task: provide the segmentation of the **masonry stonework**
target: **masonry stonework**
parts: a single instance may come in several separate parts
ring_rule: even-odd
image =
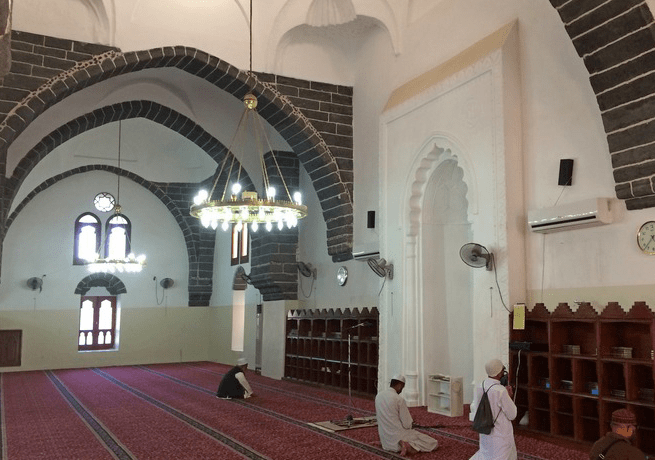
[[[328,252],[336,261],[351,257],[352,243],[352,88],[263,74],[255,78],[206,53],[185,47],[173,47],[126,53],[114,48],[14,31],[12,38],[12,69],[0,82],[0,168],[3,172],[0,202],[0,234],[2,238],[17,215],[34,196],[60,180],[91,170],[104,170],[127,177],[155,194],[175,217],[185,238],[189,260],[189,306],[209,305],[212,289],[215,232],[204,229],[188,212],[193,195],[201,184],[153,183],[127,171],[105,165],[93,165],[57,174],[32,190],[11,215],[7,215],[18,189],[34,166],[58,145],[83,132],[103,124],[129,118],[143,117],[172,129],[195,143],[219,163],[228,150],[189,118],[151,101],[130,101],[101,108],[70,121],[40,140],[21,160],[9,178],[5,178],[7,149],[32,121],[47,109],[79,90],[115,76],[147,68],[176,67],[205,80],[241,99],[249,91],[257,95],[260,103],[258,113],[286,139],[294,151],[284,153],[296,172],[294,180],[298,181],[298,167],[302,163],[313,182],[323,209],[328,229],[327,240]],[[297,228],[270,238],[253,238],[253,284],[260,289],[265,300],[294,299],[297,295],[295,256],[297,244]],[[211,183],[214,176],[203,182]]]

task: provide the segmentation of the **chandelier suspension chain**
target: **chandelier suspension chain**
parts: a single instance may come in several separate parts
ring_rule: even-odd
[[[118,128],[118,160],[117,183],[117,200],[116,204],[118,205],[118,210],[120,213],[120,177],[121,151],[122,128],[122,123],[119,119]]]

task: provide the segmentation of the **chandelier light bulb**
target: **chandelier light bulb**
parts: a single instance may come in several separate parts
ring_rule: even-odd
[[[218,226],[218,221],[214,219],[214,220],[211,221],[211,226],[213,230],[217,230],[216,229]]]
[[[300,192],[296,191],[293,196],[293,198],[296,203],[296,204],[301,205],[302,203],[302,196]]]
[[[284,228],[284,222],[281,218],[278,222],[278,229],[281,230]]]
[[[276,191],[274,187],[269,187],[267,191],[267,196],[270,201],[274,201],[275,199]]]
[[[241,185],[237,182],[232,185],[232,194],[236,196],[237,195],[240,193],[241,189]]]
[[[241,232],[241,231],[243,227],[242,221],[240,221],[236,223],[235,228],[237,232]]]
[[[201,225],[202,223],[203,227],[208,228],[211,222],[211,221],[208,215],[204,214],[201,217]]]
[[[227,231],[229,227],[229,223],[227,221],[223,221],[222,225],[222,229],[223,231]]]
[[[206,189],[201,189],[198,193],[196,197],[197,198],[200,200],[200,203],[204,202],[205,200],[206,202],[209,197],[209,195]]]
[[[257,232],[258,228],[258,226],[257,222],[252,222],[251,227],[252,232]]]
[[[269,221],[267,221],[265,226],[266,230],[270,232],[272,229],[272,223]]]

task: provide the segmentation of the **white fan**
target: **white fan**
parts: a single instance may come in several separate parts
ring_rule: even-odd
[[[474,243],[467,243],[462,246],[460,250],[460,257],[464,263],[472,267],[477,268],[486,267],[490,272],[493,268],[493,254],[488,251],[484,246]]]
[[[43,279],[41,278],[35,277],[31,277],[31,278],[27,280],[27,285],[30,289],[34,291],[38,289],[40,293],[42,291]]]
[[[393,264],[387,264],[386,260],[382,258],[380,259],[368,258],[367,262],[372,271],[376,273],[380,277],[388,277],[391,281],[393,278]]]
[[[297,267],[301,275],[305,277],[311,277],[314,279],[318,278],[317,277],[317,269],[313,267],[311,263],[298,262]]]

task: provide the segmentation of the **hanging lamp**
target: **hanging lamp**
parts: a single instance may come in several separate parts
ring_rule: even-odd
[[[238,232],[246,225],[250,224],[251,231],[256,232],[261,225],[269,231],[275,227],[279,229],[295,227],[299,220],[307,216],[307,206],[303,205],[300,192],[290,193],[275,155],[265,131],[261,119],[256,112],[257,100],[255,94],[249,93],[244,96],[244,109],[232,141],[220,165],[220,169],[209,192],[202,190],[194,198],[194,203],[190,208],[190,215],[199,219],[205,229],[211,226],[214,230],[220,225],[224,231],[234,224]],[[239,182],[242,168],[235,155],[235,151],[240,141],[244,141],[249,127],[253,130],[256,149],[262,170],[264,197],[260,197],[256,191],[243,191]],[[282,198],[277,198],[275,188],[271,185],[264,157],[264,140],[284,193]],[[220,199],[213,199],[217,185],[224,172],[227,175]],[[250,60],[249,75],[253,76],[252,69],[252,0],[250,4]],[[229,184],[235,168],[238,168],[235,182]],[[238,167],[234,166],[238,161]]]
[[[93,272],[124,273],[131,273],[140,272],[146,264],[146,256],[142,255],[136,256],[132,251],[125,257],[117,257],[112,255],[111,252],[104,258],[100,258],[98,252],[88,259],[86,264],[89,271]],[[120,204],[120,175],[121,153],[122,123],[119,119],[118,153],[117,190],[116,202],[114,208],[115,214],[109,219],[114,219],[116,216],[121,217],[122,208]],[[131,243],[129,239],[129,233],[126,232],[125,238],[131,250]],[[110,238],[110,235],[105,235],[106,240]]]

